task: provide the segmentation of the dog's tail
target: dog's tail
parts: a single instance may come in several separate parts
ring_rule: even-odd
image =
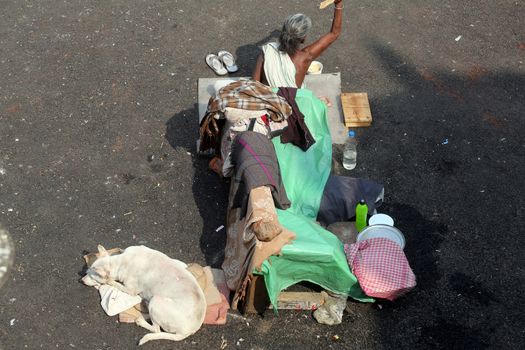
[[[154,340],[166,340],[179,341],[184,339],[190,335],[192,334],[176,334],[165,332],[159,332],[157,333],[149,333],[143,336],[140,340],[138,346],[142,345],[149,341]]]

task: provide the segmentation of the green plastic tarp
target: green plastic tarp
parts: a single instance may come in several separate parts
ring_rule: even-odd
[[[305,121],[316,142],[305,152],[290,143],[282,144],[279,137],[273,140],[285,188],[292,205],[288,210],[278,210],[279,221],[284,227],[296,233],[297,237],[292,243],[284,246],[280,256],[272,256],[264,262],[260,272],[253,271],[263,275],[270,300],[273,305],[277,305],[277,299],[280,292],[290,286],[302,281],[312,282],[330,291],[347,295],[359,301],[370,302],[375,301],[363,293],[356,278],[350,271],[342,244],[338,238],[315,222],[324,188],[331,171],[332,153],[332,144],[326,117],[327,107],[307,89],[297,89],[296,103],[305,117]]]

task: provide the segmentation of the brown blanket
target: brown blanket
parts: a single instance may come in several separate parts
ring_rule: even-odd
[[[273,144],[266,136],[252,132],[245,132],[238,135],[234,141],[232,158],[235,168],[235,176],[231,182],[227,218],[227,241],[225,249],[225,259],[222,266],[228,287],[236,292],[231,307],[236,308],[237,302],[244,297],[246,288],[251,279],[253,269],[259,267],[269,256],[278,254],[284,245],[290,243],[295,237],[294,233],[284,229],[275,237],[258,237],[254,230],[253,223],[262,220],[270,220],[277,221],[276,207],[283,209],[289,208],[290,204],[283,186]]]

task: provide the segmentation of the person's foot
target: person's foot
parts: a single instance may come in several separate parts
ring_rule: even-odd
[[[209,163],[209,169],[216,173],[221,177],[223,176],[222,172],[223,162],[221,158],[222,157],[217,156],[213,157]]]
[[[248,221],[251,229],[256,236],[258,240],[267,242],[270,241],[282,232],[282,227],[278,220],[277,214],[271,190],[268,186],[261,186],[251,190],[249,200],[249,210],[248,210],[250,217]]]
[[[280,234],[282,230],[282,226],[278,222],[261,220],[253,223],[251,227],[254,233],[260,241],[270,241],[279,234]]]

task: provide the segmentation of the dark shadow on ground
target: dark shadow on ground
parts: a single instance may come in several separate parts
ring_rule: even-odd
[[[224,258],[224,249],[226,241],[226,228],[216,231],[218,227],[225,224],[227,202],[228,184],[208,169],[209,157],[198,156],[196,152],[196,142],[199,134],[197,120],[198,111],[196,103],[193,108],[189,108],[177,113],[167,121],[165,138],[174,149],[182,148],[191,153],[195,176],[192,187],[194,198],[203,222],[203,227],[200,240],[200,247],[205,257],[206,264],[219,269]]]
[[[370,39],[368,48],[381,62],[388,79],[398,82],[401,88],[386,96],[371,96],[371,105],[374,117],[373,127],[358,131],[359,145],[358,168],[349,175],[368,178],[383,183],[385,187],[385,202],[379,211],[393,216],[407,240],[405,252],[417,277],[418,285],[411,293],[393,302],[380,301],[381,309],[374,305],[351,304],[352,319],[372,319],[374,327],[352,323],[357,333],[365,332],[375,339],[379,348],[448,349],[478,349],[500,347],[507,343],[509,331],[524,328],[520,311],[523,307],[521,279],[511,267],[522,266],[523,261],[521,248],[525,243],[519,228],[524,225],[525,202],[517,189],[525,187],[524,180],[516,175],[525,173],[523,158],[522,123],[525,77],[509,71],[493,72],[474,64],[466,75],[415,66],[390,46]],[[167,122],[166,138],[173,148],[181,147],[192,153],[195,176],[193,190],[203,223],[201,247],[208,265],[221,266],[226,230],[214,232],[225,221],[228,185],[207,169],[208,159],[195,156],[195,143],[198,133],[196,108],[189,108],[176,114]],[[241,47],[236,51],[241,69],[237,75],[248,76],[258,52],[257,46],[269,40],[270,36],[258,43]],[[498,220],[507,216],[514,220]]]
[[[194,198],[203,221],[203,229],[200,241],[200,247],[206,259],[206,264],[215,267],[220,267],[224,258],[224,249],[226,241],[226,227],[216,232],[217,228],[225,224],[229,181],[219,179],[217,175],[208,169],[209,158],[204,156],[197,156],[196,149],[196,141],[198,137],[198,103],[192,107],[176,113],[167,121],[165,138],[174,149],[181,148],[191,153],[195,175],[193,186]],[[253,44],[241,46],[236,50],[236,58],[239,71],[230,76],[251,76],[257,57],[260,51],[259,47],[277,36],[279,32],[275,29],[265,38]]]
[[[371,98],[374,126],[360,132],[359,161],[365,166],[356,174],[385,184],[385,204],[378,210],[395,218],[397,227],[404,233],[407,241],[405,252],[417,277],[418,285],[414,291],[392,303],[381,301],[382,309],[377,313],[375,307],[359,310],[375,317],[376,333],[385,347],[424,349],[479,349],[499,347],[506,344],[500,324],[523,324],[518,311],[511,305],[518,300],[510,301],[515,294],[511,290],[523,290],[516,272],[508,269],[503,273],[499,267],[502,251],[508,260],[504,266],[517,266],[524,262],[520,252],[524,239],[512,222],[493,221],[510,215],[524,225],[524,201],[514,189],[517,179],[511,175],[524,173],[522,136],[523,130],[522,114],[525,97],[525,76],[509,72],[492,72],[480,65],[472,65],[466,74],[456,74],[413,65],[388,44],[369,39],[368,48],[382,64],[385,73],[402,86],[393,95]]]

